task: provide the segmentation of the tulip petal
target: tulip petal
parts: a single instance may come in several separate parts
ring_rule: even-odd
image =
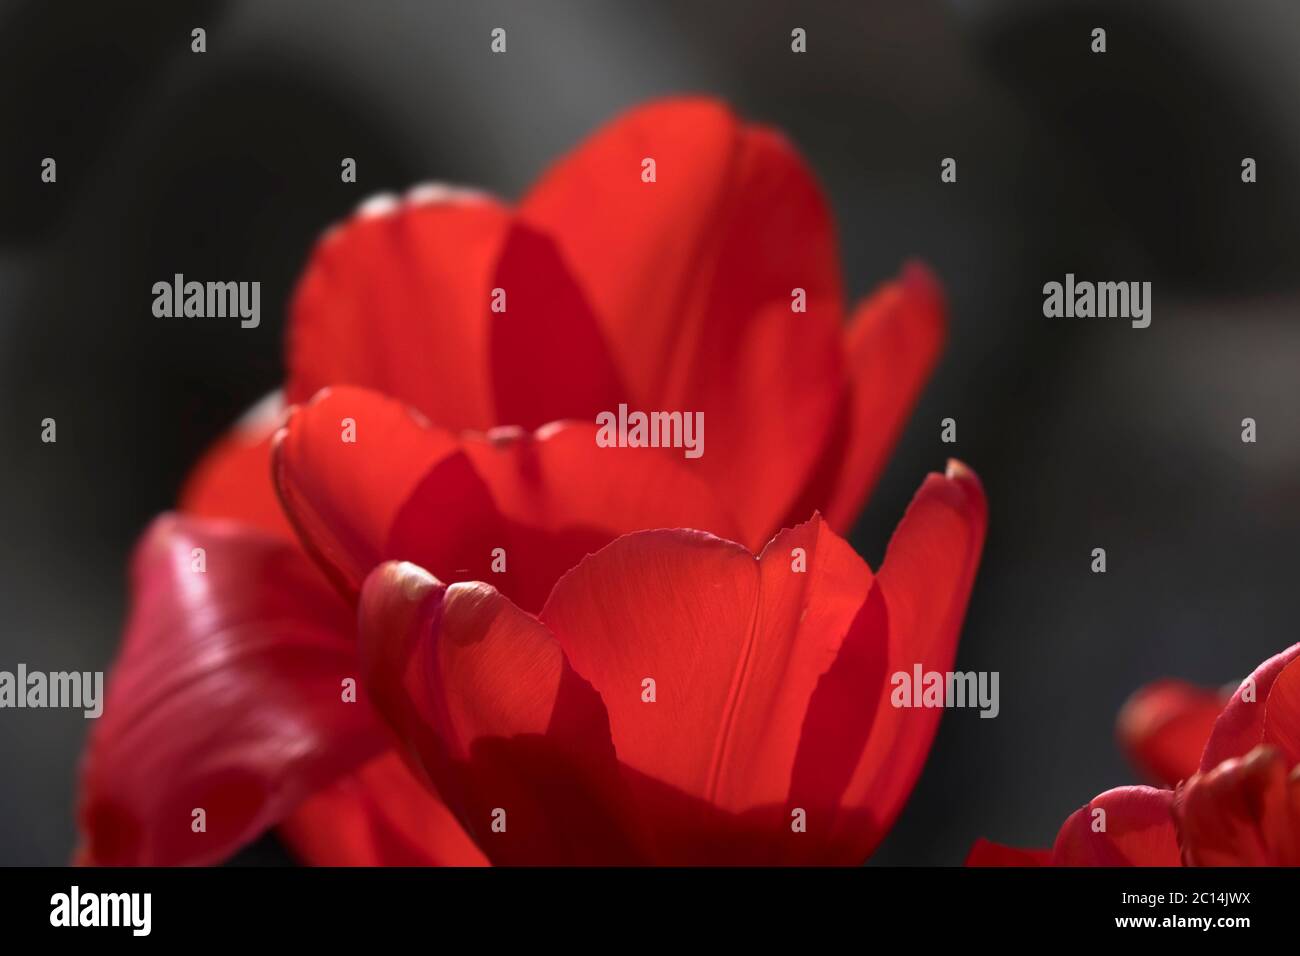
[[[1048,865],[1051,850],[1015,848],[981,838],[972,846],[964,865],[968,867],[1039,867]]]
[[[360,679],[352,640],[353,616],[301,552],[289,543],[227,523],[164,515],[144,535],[133,562],[133,606],[100,719],[94,725],[83,767],[78,819],[83,838],[82,861],[100,864],[174,865],[216,863],[275,824],[309,794],[351,770],[382,748],[384,737],[365,700],[345,701],[344,679]],[[196,809],[206,814],[206,830],[196,833]]]
[[[395,519],[405,501],[430,472],[436,469],[458,492],[458,511],[448,513],[464,517],[458,531],[470,526],[491,506],[468,461],[459,452],[459,441],[448,432],[433,427],[401,403],[366,389],[346,386],[321,390],[308,404],[295,408],[274,442],[274,476],[283,504],[305,547],[347,594],[356,594],[369,571],[388,557],[384,548]],[[440,540],[456,536],[445,530]]]
[[[1209,771],[1227,759],[1243,756],[1265,740],[1266,706],[1275,682],[1281,673],[1300,657],[1300,642],[1262,663],[1236,690],[1216,722],[1201,758],[1200,767],[1201,771]],[[1292,759],[1300,759],[1295,753],[1291,752]]]
[[[278,390],[260,401],[205,453],[189,475],[180,495],[178,509],[181,513],[197,517],[235,520],[254,528],[292,540],[294,532],[283,512],[271,478],[271,439],[286,415],[282,395]]]
[[[1259,746],[1243,757],[1228,759],[1210,771],[1192,777],[1179,790],[1172,807],[1186,866],[1300,866],[1300,772],[1293,772],[1285,754],[1273,747]]]
[[[925,673],[952,671],[960,629],[978,565],[987,523],[987,508],[982,486],[974,472],[953,459],[944,475],[930,474],[917,493],[891,539],[875,581],[889,638],[887,674],[912,673],[917,665]],[[878,708],[867,744],[847,790],[842,806],[869,809],[876,823],[869,832],[842,833],[842,841],[858,840],[860,858],[865,859],[892,825],[919,776],[944,709],[894,707],[889,693],[879,695]]]
[[[817,516],[807,524],[777,536],[759,560],[732,542],[689,531],[652,531],[624,536],[582,562],[557,584],[541,614],[576,670],[602,692],[619,760],[632,769],[731,813],[786,801],[808,705],[820,678],[831,668],[869,589],[870,570]],[[874,701],[883,677],[883,665],[858,691]],[[644,699],[646,678],[654,679],[656,700],[651,706]],[[795,562],[807,562],[805,572],[794,571]],[[840,728],[850,740],[856,727]]]
[[[492,282],[503,245],[514,227],[511,212],[491,198],[466,191],[439,189],[418,191],[404,200],[371,200],[352,219],[326,233],[313,252],[292,301],[287,346],[287,400],[304,403],[323,387],[350,384],[387,392],[449,429],[490,427],[494,422],[488,371]]]
[[[313,254],[293,301],[288,348],[290,401],[303,403],[323,387],[347,384],[368,387],[400,399],[451,431],[489,428],[498,423],[533,427],[560,417],[593,418],[598,411],[615,407],[625,394],[598,323],[551,240],[517,219],[509,209],[482,195],[440,187],[416,189],[404,200],[371,201],[358,215],[326,235]]]
[[[1196,772],[1202,752],[1218,717],[1227,702],[1227,697],[1219,690],[1205,688],[1179,680],[1166,679],[1154,682],[1135,692],[1123,706],[1117,720],[1117,734],[1121,745],[1132,764],[1155,783],[1171,787]]]
[[[279,827],[280,834],[302,861],[314,866],[481,866],[488,862],[441,801],[409,771],[397,753],[389,751],[308,798]]]
[[[851,528],[869,492],[877,480],[940,353],[946,333],[946,306],[942,289],[930,270],[920,263],[909,263],[898,279],[879,288],[856,309],[850,321],[846,345],[846,364],[850,388],[840,464],[833,474],[833,488],[825,495],[828,522],[842,534]]]
[[[446,585],[413,564],[390,562],[372,571],[363,590],[359,617],[364,665],[373,696],[388,721],[408,747],[414,765],[426,774],[477,844],[494,863],[608,862],[627,856],[617,827],[606,812],[620,803],[611,789],[618,777],[607,721],[599,695],[571,669],[555,639],[537,619],[519,610],[493,588],[482,583]]]
[[[553,167],[521,205],[522,215],[554,237],[596,310],[635,409],[703,412],[707,428],[706,452],[696,464],[716,487],[723,487],[745,525],[743,543],[756,550],[789,511],[824,450],[843,393],[842,286],[830,213],[814,179],[786,140],[765,128],[743,125],[721,104],[705,99],[675,99],[634,109],[604,128]],[[656,161],[655,182],[642,181],[645,159]],[[796,289],[806,292],[806,312],[793,311]]]
[[[1113,789],[1099,795],[1068,818],[1059,832],[1052,851],[1052,866],[1180,866],[1180,856],[1171,810],[1173,791],[1143,786],[1130,786]]]

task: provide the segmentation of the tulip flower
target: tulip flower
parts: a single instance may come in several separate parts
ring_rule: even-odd
[[[960,463],[926,479],[874,575],[843,541],[939,352],[945,311],[936,281],[918,264],[847,313],[829,211],[804,163],[776,132],[743,123],[711,100],[668,100],[631,111],[558,162],[517,206],[442,186],[368,203],[313,251],[291,305],[284,393],[258,406],[201,460],[176,509],[150,526],[132,559],[132,612],[81,771],[79,860],[92,864],[216,863],[274,826],[299,858],[314,864],[790,861],[861,862],[892,823],[918,774],[937,724],[937,711],[902,714],[882,704],[877,683],[887,666],[948,670],[983,540],[986,507],[977,478]],[[701,414],[709,440],[697,459],[666,448],[601,447],[596,421],[622,407]],[[655,680],[656,700],[642,704],[643,679]],[[556,786],[575,803],[558,808]]]

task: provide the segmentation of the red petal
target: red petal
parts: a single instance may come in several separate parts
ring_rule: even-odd
[[[688,526],[732,534],[734,523],[706,484],[665,450],[597,447],[594,424],[552,424],[531,435],[514,429],[454,439],[410,415],[399,403],[363,389],[330,389],[296,411],[276,444],[276,475],[286,507],[310,551],[319,556],[347,593],[356,593],[365,574],[386,559],[409,560],[429,569],[442,580],[490,580],[524,609],[539,609],[555,580],[588,553],[598,550],[619,534],[646,527]],[[356,422],[356,444],[340,442],[340,421],[346,417]],[[505,572],[493,561],[496,548],[504,548]]]
[[[366,581],[360,611],[363,658],[376,703],[483,852],[495,863],[609,862],[627,856],[616,829],[605,816],[618,803],[609,789],[617,775],[608,727],[599,695],[570,668],[558,644],[544,626],[485,584],[445,585],[412,564],[388,563],[377,568]],[[504,820],[504,832],[492,827]]]
[[[309,798],[279,826],[279,833],[306,864],[320,866],[481,866],[488,862],[441,801],[413,776],[396,753],[389,751]]]
[[[819,680],[831,668],[869,589],[870,569],[816,517],[810,523],[776,537],[758,562],[739,546],[714,537],[686,531],[654,531],[625,536],[584,561],[558,583],[541,614],[576,669],[602,692],[620,761],[634,770],[731,813],[786,802],[805,716]],[[859,730],[850,717],[869,724],[872,714],[859,706],[840,708],[841,732],[851,742]],[[872,698],[883,680],[882,666],[861,666],[859,694]],[[807,573],[792,572],[792,549],[805,549]],[[656,681],[656,703],[642,700],[644,679]],[[822,752],[822,763],[845,759],[833,746]],[[806,773],[811,777],[824,768],[809,754]],[[830,727],[830,715],[820,714],[820,726]],[[854,760],[867,733],[863,727]]]
[[[94,724],[83,768],[79,820],[84,842],[83,859],[96,864],[166,865],[216,863],[278,821],[308,795],[379,751],[384,738],[363,697],[352,703],[343,701],[343,679],[360,677],[352,638],[353,616],[299,550],[285,542],[227,524],[170,516],[157,520],[140,543],[133,564],[133,606],[100,719]],[[206,811],[206,832],[192,831],[192,810]],[[205,549],[206,572],[192,571],[195,547]]]
[[[347,593],[355,594],[371,569],[387,558],[386,542],[401,506],[432,470],[458,479],[459,512],[470,526],[488,504],[481,489],[474,508],[468,502],[476,481],[455,437],[426,423],[400,403],[374,392],[347,386],[322,390],[306,405],[296,408],[274,442],[274,477],[285,509],[306,547]],[[451,537],[454,529],[444,529],[441,537]]]
[[[351,220],[327,233],[313,252],[292,303],[287,349],[288,367],[287,399],[302,403],[326,386],[353,384],[384,391],[417,408],[438,423],[452,429],[489,427],[494,423],[489,376],[490,297],[499,254],[514,225],[511,212],[489,198],[466,192],[444,190],[414,194],[404,202],[372,200]]]
[[[1233,757],[1243,756],[1265,740],[1266,705],[1275,682],[1283,671],[1300,656],[1300,642],[1261,664],[1238,688],[1216,722],[1201,759],[1200,766],[1201,771],[1211,770],[1224,761]]]
[[[846,361],[850,392],[843,456],[837,472],[832,472],[833,490],[826,495],[828,518],[833,527],[842,531],[852,526],[870,489],[874,486],[941,351],[946,332],[946,306],[942,289],[930,270],[920,263],[909,263],[899,279],[879,288],[855,310],[847,335]]]
[[[292,539],[294,534],[281,508],[271,477],[271,439],[286,415],[281,394],[276,391],[256,405],[206,452],[189,476],[180,496],[179,511],[196,517],[230,519],[281,537]]]
[[[636,409],[704,412],[707,429],[706,452],[697,464],[746,521],[744,543],[755,549],[786,514],[823,453],[843,390],[842,290],[831,218],[818,186],[790,145],[768,129],[743,125],[719,103],[697,100],[666,100],[631,111],[605,128],[555,166],[522,204],[523,215],[555,238],[594,306]],[[792,291],[806,290],[807,313],[792,313]],[[655,159],[657,182],[642,182],[642,160]]]
[[[982,549],[987,521],[987,507],[981,484],[973,471],[954,459],[944,475],[930,474],[913,500],[889,543],[876,583],[889,636],[888,674],[911,673],[918,664],[924,672],[951,672],[961,626]],[[899,708],[892,705],[890,692],[881,693],[868,743],[844,797],[845,807],[869,809],[875,824],[867,830],[850,821],[843,821],[844,839],[858,840],[860,857],[865,859],[896,819],[922,769],[943,711],[937,708]]]
[[[1291,765],[1278,749],[1262,745],[1243,757],[1229,759],[1208,772],[1194,776],[1180,788],[1173,809],[1185,863],[1190,866],[1300,866],[1300,771],[1289,772]]]
[[[435,187],[414,191],[406,201],[383,200],[368,204],[359,215],[327,235],[315,251],[294,299],[289,344],[289,400],[303,403],[322,387],[346,384],[365,386],[399,398],[448,430],[486,429],[498,423],[533,427],[559,417],[591,417],[623,400],[624,393],[595,317],[549,239],[517,220],[509,210],[482,196]],[[497,289],[504,291],[504,311],[494,311]]]
[[[1037,867],[1049,865],[1051,850],[1041,849],[1022,849],[1010,847],[981,838],[975,842],[965,862],[966,867]]]
[[[1103,793],[1068,818],[1058,834],[1052,853],[1052,866],[1180,866],[1180,856],[1171,813],[1173,792],[1144,786],[1119,787]]]
[[[1216,720],[1228,701],[1222,691],[1203,688],[1180,680],[1167,679],[1155,682],[1134,693],[1125,704],[1117,718],[1117,734],[1121,745],[1132,764],[1154,782],[1171,787],[1196,772],[1201,754]]]

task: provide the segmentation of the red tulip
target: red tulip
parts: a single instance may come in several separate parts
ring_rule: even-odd
[[[966,863],[978,866],[1030,865],[1097,866],[1300,865],[1300,647],[1299,643],[1265,662],[1237,688],[1219,715],[1204,745],[1198,769],[1174,789],[1124,786],[1104,793],[1076,812],[1064,824],[1050,853],[1034,859],[1019,851],[985,841],[977,842]],[[1150,740],[1151,753],[1175,754],[1186,750],[1185,728],[1176,725],[1171,745]]]
[[[201,461],[182,495],[180,513],[154,523],[134,556],[132,616],[83,765],[80,817],[83,862],[160,864],[216,862],[273,825],[306,861],[331,864],[782,859],[861,861],[893,820],[921,768],[939,712],[882,709],[877,679],[896,660],[947,670],[983,539],[984,501],[976,477],[958,464],[922,485],[876,578],[834,533],[852,522],[939,350],[943,328],[941,293],[919,265],[858,307],[846,326],[830,216],[813,180],[785,141],[707,101],[668,101],[630,112],[559,163],[515,210],[477,194],[425,188],[402,202],[371,204],[316,248],[294,299],[289,334],[288,408],[261,406]],[[708,425],[707,454],[689,461],[678,450],[597,447],[592,419],[622,403],[644,410],[702,410]],[[792,799],[807,805],[809,839],[792,846],[771,833]],[[503,791],[515,809],[506,841],[483,835],[481,810]],[[663,697],[641,706],[640,676],[623,699],[618,667],[655,666]],[[431,714],[410,662],[436,659],[442,704]],[[538,654],[517,660],[496,629],[513,624]],[[573,810],[552,804],[557,783],[590,816],[582,835]],[[470,655],[449,655],[448,623],[462,640],[484,628]],[[437,606],[439,629],[428,635],[403,626]],[[786,543],[807,541],[807,573],[795,574]],[[826,513],[776,537],[759,560],[747,553],[819,508]],[[631,727],[630,703],[644,707],[661,725]],[[656,159],[657,182],[642,182],[642,158]],[[714,827],[714,844],[692,842],[700,827]],[[806,313],[790,308],[796,288],[806,295]]]

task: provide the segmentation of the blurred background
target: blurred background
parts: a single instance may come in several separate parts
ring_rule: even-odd
[[[951,296],[951,342],[853,538],[873,566],[922,475],[956,454],[984,478],[992,527],[958,656],[958,668],[1001,672],[1001,716],[950,710],[912,800],[874,863],[959,865],[976,837],[1044,846],[1067,814],[1103,789],[1135,781],[1113,742],[1114,715],[1131,690],[1168,674],[1215,685],[1242,677],[1264,658],[1300,639],[1300,241],[1299,5],[1292,0],[888,0],[850,3],[797,0],[447,0],[257,0],[106,4],[32,1],[0,5],[0,669],[107,669],[125,611],[125,561],[137,532],[173,500],[187,469],[212,438],[280,380],[284,303],[316,235],[369,194],[436,178],[517,197],[548,162],[619,110],[658,94],[706,91],[787,132],[820,176],[836,213],[849,291],[862,296],[912,255],[931,262]],[[75,766],[88,724],[77,711],[0,711],[0,864],[61,864],[72,850]],[[262,281],[262,325],[153,319],[151,283],[176,273]],[[1153,282],[1153,325],[1138,331],[1121,320],[1044,319],[1041,287],[1064,276]],[[238,862],[289,862],[271,836],[239,856]],[[359,184],[339,182],[341,157],[358,159]],[[489,53],[489,31],[508,29],[508,54]],[[39,182],[43,157],[58,159],[58,185]],[[958,420],[957,445],[939,442],[941,418]],[[807,29],[808,54],[790,54],[790,30]],[[958,159],[958,183],[940,183],[941,158]],[[190,29],[206,28],[208,53],[190,53]],[[1092,548],[1107,549],[1108,574],[1090,573]],[[40,442],[42,418],[58,420],[58,444]],[[1108,53],[1089,52],[1093,27],[1107,29]],[[1258,420],[1258,443],[1241,443],[1242,418]],[[1256,158],[1259,182],[1242,184],[1241,159]]]

